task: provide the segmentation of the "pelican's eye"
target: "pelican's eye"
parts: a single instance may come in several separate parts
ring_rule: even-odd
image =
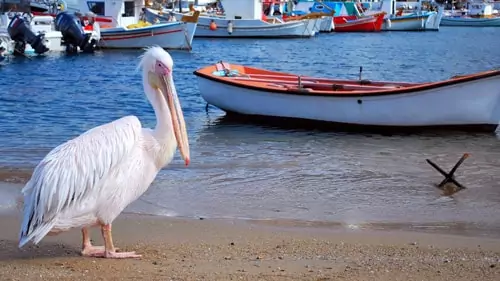
[[[170,69],[163,63],[161,61],[157,61],[155,65],[155,73],[159,74],[157,75],[162,75],[164,76],[170,73]]]

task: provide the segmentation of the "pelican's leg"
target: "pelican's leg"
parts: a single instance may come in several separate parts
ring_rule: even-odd
[[[84,227],[83,229],[82,227],[82,249],[81,254],[82,256],[99,257],[103,257],[105,252],[105,247],[103,246],[94,246],[92,245],[88,231],[88,228]],[[115,250],[119,250],[119,248],[115,248]]]
[[[104,256],[106,258],[139,258],[143,256],[141,255],[136,254],[136,252],[116,252],[116,250],[113,244],[112,236],[111,231],[111,224],[106,224],[101,226],[102,235],[104,240],[105,247]]]
[[[82,248],[81,255],[84,256],[103,256],[104,254],[105,247],[103,246],[94,246],[91,244],[90,237],[88,232],[88,228],[84,227],[83,229],[82,227]]]

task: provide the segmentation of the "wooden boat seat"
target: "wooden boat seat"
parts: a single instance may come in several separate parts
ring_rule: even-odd
[[[389,90],[401,88],[400,86],[391,85],[389,86],[376,86],[354,85],[350,85],[319,83],[302,83],[302,88],[307,89],[314,91],[370,91],[385,90]],[[294,85],[291,85],[282,85],[286,88],[291,90],[295,90],[299,89],[298,84]]]

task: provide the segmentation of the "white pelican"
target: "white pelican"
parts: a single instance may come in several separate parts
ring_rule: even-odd
[[[172,160],[177,147],[187,167],[190,160],[188,139],[183,115],[174,84],[172,73],[173,61],[169,54],[160,47],[151,47],[143,54],[139,67],[142,67],[144,90],[155,111],[157,122],[154,130],[142,128],[140,121],[136,116],[128,116],[91,129],[81,135],[62,144],[50,151],[35,169],[31,178],[23,189],[24,203],[19,244],[20,248],[30,241],[37,244],[47,235],[51,235],[74,228],[81,228],[83,238],[82,255],[87,256],[111,258],[137,258],[142,256],[132,252],[117,252],[113,244],[111,232],[111,224],[127,205],[139,198],[148,188],[155,178],[160,169]],[[88,232],[88,227],[100,226],[104,242],[104,247],[92,246]]]

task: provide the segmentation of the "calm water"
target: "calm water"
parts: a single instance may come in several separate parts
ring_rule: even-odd
[[[421,81],[445,79],[453,75],[486,70],[500,65],[500,28],[442,28],[440,32],[428,33],[330,34],[311,39],[287,40],[195,40],[193,52],[171,52],[175,62],[174,76],[188,125],[192,155],[192,166],[184,168],[179,158],[161,173],[149,191],[128,210],[135,212],[174,216],[231,217],[264,219],[269,218],[332,221],[348,224],[369,223],[412,223],[416,225],[459,225],[463,228],[500,230],[499,141],[496,135],[476,134],[388,136],[288,130],[236,123],[226,119],[223,112],[211,107],[207,113],[192,72],[197,68],[221,60],[310,75],[356,78],[359,66],[363,66],[365,79]],[[135,69],[140,51],[108,52],[73,57],[57,56],[31,59],[17,59],[0,69],[0,167],[33,167],[54,146],[90,128],[128,114],[138,115],[146,126],[154,126],[154,115],[143,94],[140,75]],[[449,169],[465,151],[473,154],[458,171],[457,179],[470,188],[451,197],[442,197],[433,185],[443,178],[424,161],[429,158]],[[12,195],[12,191],[0,190],[1,196]]]

